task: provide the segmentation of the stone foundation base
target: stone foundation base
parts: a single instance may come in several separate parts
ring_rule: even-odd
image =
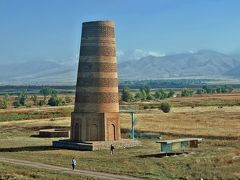
[[[140,146],[141,144],[139,141],[135,140],[134,141],[129,139],[122,139],[118,141],[97,141],[79,142],[75,142],[67,139],[65,140],[53,141],[53,147],[58,148],[67,149],[78,150],[87,151],[91,151],[103,149],[110,149],[111,144],[113,144],[115,148],[122,148],[129,147]]]

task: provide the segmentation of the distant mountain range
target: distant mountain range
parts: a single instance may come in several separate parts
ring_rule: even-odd
[[[134,80],[143,79],[150,79],[173,78],[240,78],[239,67],[240,69],[240,57],[226,55],[218,52],[207,50],[202,50],[195,53],[184,53],[180,54],[168,55],[161,57],[148,56],[140,59],[140,60],[121,63],[119,65],[119,73],[120,79],[130,79]]]
[[[119,75],[120,80],[142,80],[170,78],[172,79],[181,78],[191,78],[198,79],[202,78],[217,79],[226,79],[230,78],[235,79],[240,79],[240,56],[233,56],[209,50],[202,50],[195,53],[186,53],[162,56],[163,57],[147,56],[137,60],[131,60],[118,63]],[[60,84],[64,85],[69,84],[75,84],[77,73],[77,66],[76,62],[62,64],[57,62],[41,61],[29,61],[31,62],[4,64],[0,64],[0,84],[37,84],[35,85],[44,84]]]
[[[22,63],[0,64],[0,84],[16,84],[23,85],[27,84],[42,85],[47,85],[51,84],[56,85],[71,85],[75,84],[77,75],[77,63],[63,64],[57,62],[53,62],[42,60],[44,61],[31,61]]]

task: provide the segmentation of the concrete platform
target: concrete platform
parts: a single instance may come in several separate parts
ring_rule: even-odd
[[[57,148],[66,149],[78,150],[85,151],[91,151],[103,149],[110,149],[111,144],[113,144],[115,148],[124,148],[129,147],[140,146],[141,144],[139,141],[135,140],[134,141],[129,139],[122,139],[118,141],[96,141],[80,142],[76,142],[69,140],[71,139],[67,139],[65,140],[53,141],[53,147]]]

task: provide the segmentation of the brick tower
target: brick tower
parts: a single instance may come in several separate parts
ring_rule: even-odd
[[[75,104],[74,111],[71,116],[71,140],[80,142],[85,141],[111,141],[120,140],[119,108],[118,85],[118,79],[116,59],[114,24],[112,21],[94,21],[90,22],[84,22],[82,25],[82,31],[80,52],[76,91]]]

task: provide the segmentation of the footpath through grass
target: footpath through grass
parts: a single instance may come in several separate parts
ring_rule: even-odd
[[[2,163],[0,161],[0,179],[3,180],[21,180],[40,179],[50,180],[63,179],[94,179],[77,175],[74,175],[66,173],[59,173],[59,171],[51,171],[34,168],[28,167],[25,168],[21,166],[12,164]]]

